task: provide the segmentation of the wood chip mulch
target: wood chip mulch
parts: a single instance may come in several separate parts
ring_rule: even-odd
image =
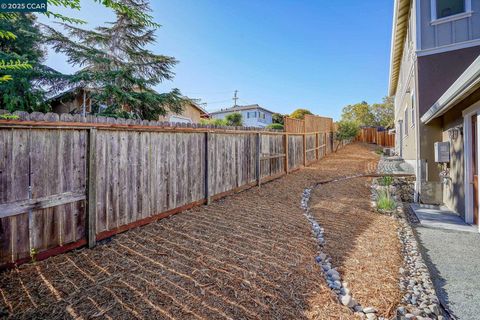
[[[371,208],[370,191],[371,178],[356,178],[318,186],[313,193],[311,201],[311,208],[318,223],[325,228],[325,252],[332,257],[332,265],[337,267],[343,281],[347,282],[354,298],[364,307],[371,306],[378,310],[377,316],[392,317],[402,297],[399,287],[400,276],[399,269],[402,264],[401,247],[397,234],[398,225],[396,220],[392,217],[377,213]],[[375,155],[371,154],[372,160],[376,159]]]
[[[299,204],[303,189],[318,181],[355,172],[367,172],[376,165],[371,146],[353,144],[326,158],[317,164],[267,184],[224,199],[118,235],[109,242],[92,249],[82,249],[4,272],[0,276],[0,315],[17,319],[254,319],[353,319],[354,315],[345,307],[341,306],[327,286],[319,268],[314,260],[317,249],[308,223],[302,214]],[[393,222],[364,209],[361,213],[365,220],[361,227],[345,228],[328,222],[319,215],[319,221],[325,222],[327,245],[346,254],[329,254],[342,261],[342,272],[351,284],[354,297],[362,303],[369,303],[386,314],[388,306],[395,301],[397,294],[394,289],[398,258],[393,252],[398,245]],[[350,210],[335,211],[334,203],[345,209],[350,200],[340,192],[337,199],[332,189],[329,200],[328,195],[318,194],[312,204],[316,206],[317,201],[328,210],[328,216]],[[330,226],[345,232],[336,248],[330,230]],[[371,244],[375,238],[379,245]],[[360,203],[352,201],[351,207]]]

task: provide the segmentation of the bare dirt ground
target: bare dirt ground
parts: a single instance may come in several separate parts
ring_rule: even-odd
[[[317,250],[309,225],[302,213],[300,202],[303,189],[320,180],[374,170],[378,158],[372,151],[373,147],[354,143],[309,167],[267,184],[218,201],[116,236],[108,243],[100,245],[93,249],[82,249],[8,271],[0,274],[0,311],[11,318],[38,319],[233,319],[350,319],[355,317],[347,308],[340,305],[326,284],[319,267],[314,260]],[[351,182],[333,184],[316,191],[311,203],[315,208],[317,217],[326,230],[327,247],[344,278],[351,283],[353,295],[360,303],[378,308],[384,314],[388,314],[388,307],[399,300],[399,293],[394,289],[398,284],[397,270],[400,262],[394,220],[369,211],[365,201],[370,195],[363,178]]]

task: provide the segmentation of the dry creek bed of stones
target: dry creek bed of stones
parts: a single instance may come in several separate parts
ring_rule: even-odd
[[[396,193],[396,186],[390,186],[392,195],[398,205],[396,210],[392,212],[382,212],[378,214],[391,214],[398,220],[399,226],[397,231],[402,247],[402,254],[404,258],[403,266],[399,269],[400,277],[399,286],[404,295],[402,300],[397,308],[395,318],[400,320],[407,319],[446,319],[441,308],[426,265],[419,250],[414,232],[404,211],[403,205]],[[362,177],[364,175],[355,175],[318,183],[304,190],[301,201],[301,207],[304,211],[304,215],[311,225],[312,232],[318,246],[318,254],[315,259],[323,271],[323,275],[329,287],[337,296],[340,303],[346,306],[360,318],[371,320],[386,318],[376,316],[377,310],[371,306],[362,306],[355,299],[346,282],[342,282],[341,276],[336,267],[332,265],[332,259],[323,249],[325,245],[324,229],[313,216],[309,204],[313,189],[329,183]],[[376,199],[377,191],[382,187],[378,185],[377,179],[373,179],[372,188],[372,205],[376,210]]]

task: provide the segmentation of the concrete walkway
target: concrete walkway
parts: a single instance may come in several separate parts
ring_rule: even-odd
[[[429,269],[440,300],[447,309],[458,319],[479,319],[480,309],[480,235],[476,228],[464,223],[459,216],[454,216],[451,212],[426,208],[417,207],[415,211],[420,221],[416,228],[423,254]]]

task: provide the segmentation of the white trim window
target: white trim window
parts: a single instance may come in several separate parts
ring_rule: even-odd
[[[249,112],[251,111],[247,111],[247,119],[252,118],[257,118],[257,115],[255,111]]]
[[[472,12],[471,0],[431,0],[431,18],[432,24],[437,24],[456,20],[471,16]]]

